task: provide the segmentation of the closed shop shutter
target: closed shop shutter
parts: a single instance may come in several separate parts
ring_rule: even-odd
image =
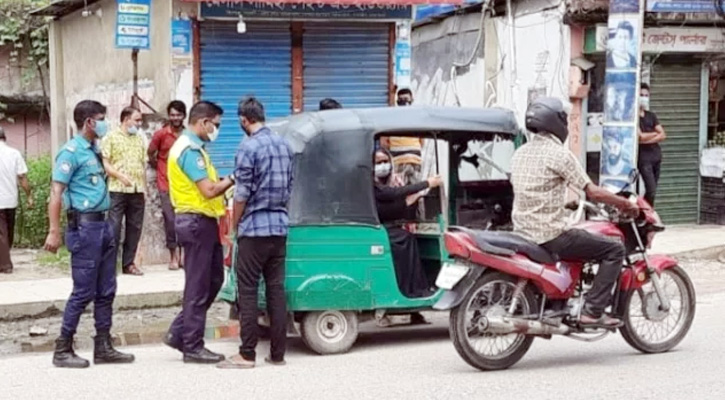
[[[233,170],[235,152],[243,134],[239,126],[237,110],[239,100],[247,95],[253,95],[263,102],[268,119],[291,114],[292,87],[291,82],[291,41],[290,24],[286,22],[247,22],[247,33],[239,34],[236,30],[236,22],[206,21],[201,24],[201,74],[201,98],[219,104],[224,110],[219,138],[209,146],[210,155],[220,174],[228,174]]]
[[[662,144],[663,162],[656,200],[656,207],[664,222],[668,224],[698,223],[699,157],[700,107],[701,85],[701,63],[690,60],[690,64],[655,64],[652,69],[651,84],[651,108],[657,115],[667,134],[667,140]]]
[[[390,56],[389,33],[389,24],[367,24],[363,25],[349,24],[305,23],[303,38],[304,92],[304,111],[314,111],[318,109],[319,101],[328,97],[336,99],[346,108],[383,107],[388,105]]]

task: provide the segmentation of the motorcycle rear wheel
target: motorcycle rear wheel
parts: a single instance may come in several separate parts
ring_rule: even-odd
[[[512,299],[517,280],[515,277],[498,272],[490,272],[482,275],[460,304],[451,311],[449,329],[451,338],[458,353],[468,364],[480,370],[487,371],[507,369],[519,361],[526,354],[535,337],[521,334],[498,335],[480,331],[475,327],[477,319],[492,313],[496,314],[507,311]],[[531,285],[527,285],[521,293],[515,315],[524,315],[535,313],[537,309],[537,298]],[[492,352],[496,349],[500,350],[500,354],[485,354],[490,347]],[[499,349],[496,344],[509,342],[508,346]]]
[[[670,302],[670,309],[667,313],[659,310],[659,300],[650,281],[641,288],[629,293],[625,303],[624,325],[621,329],[622,336],[629,345],[642,352],[650,354],[666,352],[678,345],[688,333],[694,318],[696,306],[695,290],[689,277],[681,267],[677,266],[661,273],[660,277],[664,291]],[[677,295],[672,295],[675,290]]]

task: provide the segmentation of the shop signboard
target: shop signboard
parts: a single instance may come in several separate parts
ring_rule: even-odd
[[[714,0],[647,0],[647,7],[646,11],[651,12],[668,12],[691,13],[715,13]]]
[[[725,29],[712,27],[687,28],[683,27],[650,27],[644,29],[642,48],[643,53],[721,53],[725,52]],[[585,53],[590,54],[606,52],[609,34],[608,25],[598,25],[587,33]]]
[[[412,6],[399,4],[364,4],[354,5],[342,4],[336,5],[312,3],[291,3],[257,2],[251,1],[249,2],[205,2],[200,4],[200,14],[202,18],[237,18],[241,14],[246,18],[280,18],[284,19],[291,18],[322,19],[363,20],[401,20],[412,19],[413,13]]]
[[[637,166],[639,93],[643,22],[645,0],[610,0],[606,54],[605,95],[604,124],[602,131],[602,152],[600,170],[600,183],[614,188],[623,188],[630,179],[630,175]]]
[[[116,48],[123,49],[149,49],[150,45],[150,16],[151,0],[117,0],[116,17],[116,25],[115,42]]]

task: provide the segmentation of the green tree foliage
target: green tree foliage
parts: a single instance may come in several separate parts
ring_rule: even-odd
[[[39,248],[43,246],[48,230],[48,225],[47,206],[49,197],[52,171],[52,161],[50,155],[27,159],[28,173],[28,179],[31,185],[35,206],[33,209],[28,209],[25,194],[21,189],[19,205],[16,216],[15,239],[15,246],[27,248]]]
[[[47,67],[49,55],[48,24],[47,19],[32,17],[29,12],[49,4],[49,0],[0,0],[0,48],[9,48],[9,66],[20,66],[23,72],[23,79],[26,83],[33,79],[43,79],[42,70]],[[4,118],[3,107],[0,103],[0,119]]]

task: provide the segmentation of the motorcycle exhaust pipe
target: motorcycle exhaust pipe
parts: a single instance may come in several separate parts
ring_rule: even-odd
[[[484,317],[479,321],[479,326],[482,332],[488,332],[496,334],[510,334],[515,333],[533,335],[565,335],[571,332],[571,328],[563,324],[556,325],[556,326],[537,321],[528,320],[517,318],[513,318],[498,316]]]

